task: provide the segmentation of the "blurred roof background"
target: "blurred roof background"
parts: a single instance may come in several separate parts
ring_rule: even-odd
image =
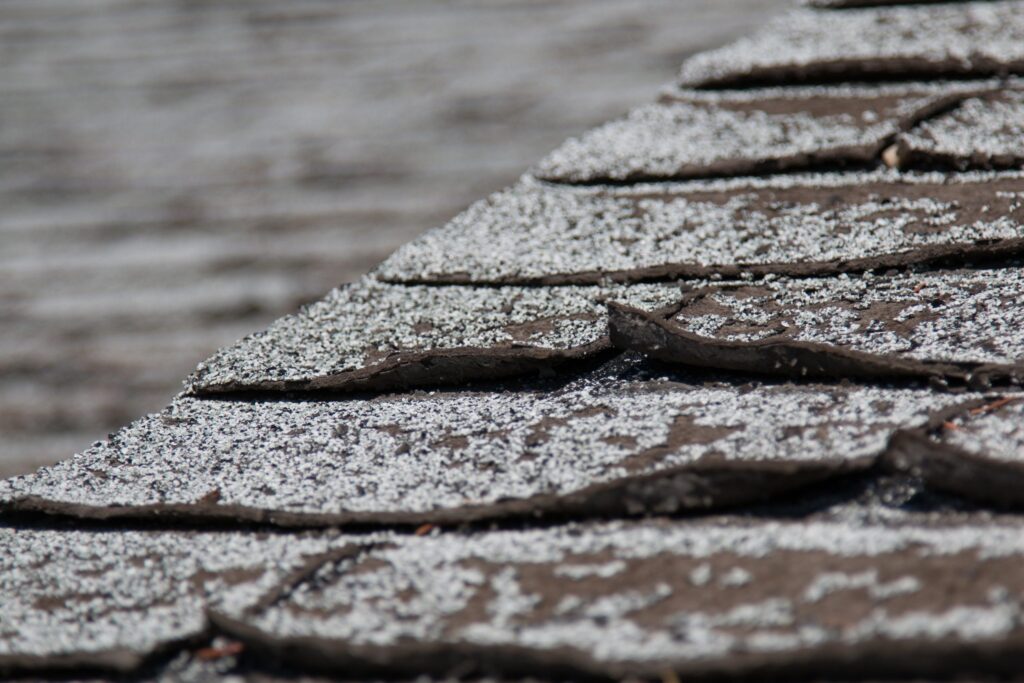
[[[777,0],[133,0],[5,0],[0,9],[0,477],[69,456],[119,426],[167,403],[189,371],[212,351],[366,271],[402,242],[444,221],[467,204],[509,183],[565,138],[650,99],[687,55],[749,31],[787,3]]]

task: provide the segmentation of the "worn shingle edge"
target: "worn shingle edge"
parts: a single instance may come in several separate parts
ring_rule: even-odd
[[[806,462],[782,461],[696,463],[596,484],[568,494],[541,495],[489,504],[415,512],[357,511],[338,513],[291,512],[234,505],[162,504],[106,507],[62,502],[29,495],[0,502],[0,512],[24,512],[92,520],[163,520],[200,525],[217,522],[258,523],[282,527],[315,528],[354,525],[377,527],[411,527],[426,523],[446,525],[504,519],[534,519],[540,516],[571,519],[621,517],[722,509],[774,499],[798,492],[813,484],[869,470],[875,465],[876,457],[836,462]]]
[[[976,376],[996,380],[1017,380],[1024,369],[1017,366],[964,364],[930,362],[902,359],[843,349],[827,344],[813,342],[764,340],[749,342],[720,341],[692,334],[672,322],[620,304],[609,304],[609,324],[612,343],[619,348],[637,351],[666,362],[730,370],[804,378],[837,377],[872,379],[888,378],[939,379],[967,384]]]
[[[993,402],[1019,401],[1023,398],[1019,394],[1012,396],[992,397],[970,401],[938,411],[930,417],[928,423],[920,428],[899,430],[895,432],[886,451],[880,457],[879,463],[882,468],[919,477],[927,487],[1000,508],[1017,509],[1024,507],[1024,462],[1013,462],[971,452],[941,440],[941,432],[949,427],[949,421],[978,411],[984,412]]]

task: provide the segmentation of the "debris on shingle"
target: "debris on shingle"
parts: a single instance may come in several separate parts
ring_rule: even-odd
[[[730,45],[693,56],[682,65],[680,84],[692,87],[733,87],[756,84],[816,83],[897,80],[916,78],[982,77],[1024,73],[1024,4],[1021,0],[983,1],[972,2],[858,9],[839,12],[801,8],[782,15],[761,30]]]
[[[893,468],[919,476],[928,487],[998,506],[1016,508],[1024,507],[1024,394],[1013,393],[968,402],[958,410],[943,409],[926,427],[901,432],[895,436],[884,460]]]
[[[1018,267],[947,270],[814,278],[767,278],[760,282],[715,284],[691,295],[682,309],[669,321],[621,306],[615,308],[610,320],[613,342],[620,347],[640,351],[663,361],[793,377],[916,377],[955,381],[983,387],[994,381],[1024,381],[1024,310],[1018,305],[1024,295],[1024,268]]]
[[[890,87],[886,88],[825,88],[762,92],[763,97],[752,98],[749,92],[710,95],[683,91],[659,103],[635,109],[626,118],[606,124],[568,141],[540,163],[533,173],[544,180],[577,184],[614,183],[757,174],[830,166],[872,164],[895,135],[956,99],[955,88]]]
[[[411,393],[348,401],[252,402],[179,398],[169,409],[134,423],[83,454],[33,474],[0,482],[0,509],[27,510],[100,518],[152,516],[263,521],[281,524],[394,523],[422,524],[539,514],[620,515],[722,507],[768,498],[835,475],[870,466],[895,428],[920,426],[928,413],[959,399],[951,395],[882,387],[714,381],[705,376],[656,371],[635,357],[617,359],[568,385],[551,389]]]
[[[208,394],[250,390],[375,390],[458,383],[554,369],[560,362],[582,359],[608,349],[605,300],[617,300],[654,312],[670,309],[681,297],[678,286],[667,284],[646,284],[547,288],[395,286],[365,278],[357,283],[339,288],[321,300],[224,349],[200,365],[187,384],[189,393]]]
[[[347,540],[342,536],[322,534],[273,534],[252,532],[140,531],[113,529],[76,530],[0,527],[0,673],[90,669],[132,670],[149,657],[206,636],[208,607],[237,614],[259,603],[259,599],[295,569]]]
[[[749,273],[822,274],[936,261],[953,256],[958,258],[1018,252],[1024,247],[1024,177],[1020,173],[912,174],[886,172],[818,174],[601,188],[554,186],[529,179],[476,204],[444,226],[399,249],[376,272],[381,280],[406,283],[551,284],[649,280]]]
[[[921,123],[897,138],[897,163],[900,168],[942,167],[958,170],[1019,168],[1024,162],[1024,90],[1005,90],[997,93],[969,98],[951,111]]]
[[[853,675],[955,673],[957,666],[981,656],[990,668],[1023,656],[1020,601],[1024,596],[1024,529],[1018,521],[973,524],[877,526],[804,521],[750,521],[726,523],[690,521],[571,525],[544,529],[404,538],[345,562],[325,565],[315,578],[266,611],[242,620],[221,613],[212,617],[220,628],[257,651],[298,663],[310,661],[341,672],[446,672],[455,664],[487,673],[655,677],[666,673],[763,677]]]

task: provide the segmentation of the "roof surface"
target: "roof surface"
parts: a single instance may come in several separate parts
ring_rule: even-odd
[[[825,2],[798,10],[746,41],[691,59],[661,101],[567,143],[517,183],[400,250],[375,272],[219,352],[197,369],[173,403],[60,464],[0,484],[0,671],[46,679],[88,666],[99,677],[208,679],[226,676],[469,677],[556,679],[658,678],[867,680],[967,676],[979,681],[1011,671],[1023,656],[1024,454],[1021,324],[1024,289],[1019,82],[1007,78],[1021,71],[1022,2],[980,2],[851,9]],[[914,85],[922,74],[959,80]]]

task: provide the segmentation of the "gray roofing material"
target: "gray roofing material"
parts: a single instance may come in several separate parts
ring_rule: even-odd
[[[870,466],[894,429],[920,426],[930,412],[963,398],[920,390],[832,385],[746,384],[652,371],[636,358],[616,360],[565,386],[549,390],[412,393],[349,401],[251,402],[181,398],[164,412],[141,419],[85,453],[33,474],[0,482],[0,509],[32,510],[101,518],[151,516],[266,521],[279,524],[396,523],[446,522],[543,513],[582,515],[632,514],[727,506],[780,494],[835,475]]]
[[[1006,0],[856,9],[839,12],[801,8],[776,18],[761,30],[730,45],[696,55],[682,64],[680,84],[690,87],[734,87],[757,84],[812,83],[872,80],[902,80],[919,77],[981,77],[1024,72],[1024,1]]]
[[[640,185],[627,188],[579,188],[550,185],[527,179],[472,206],[447,224],[400,248],[375,271],[379,280],[408,283],[558,284],[775,273],[810,275],[933,262],[937,260],[1019,252],[1024,246],[1024,209],[1017,197],[1024,189],[1024,177],[1019,173],[911,174],[883,171],[864,173],[838,173]]]
[[[884,459],[895,470],[907,472],[919,477],[930,487],[982,502],[991,506],[1019,509],[1024,505],[1024,395],[1018,392],[966,402],[958,409],[941,410],[924,427],[898,433]]]
[[[950,111],[923,122],[897,137],[898,164],[904,168],[925,166],[950,168],[955,170],[1020,168],[1024,161],[1024,90],[1008,89],[998,92],[969,98]]]
[[[752,372],[763,372],[799,377],[931,377],[986,386],[990,381],[1024,381],[1024,347],[1019,330],[1024,326],[1024,311],[1017,305],[1024,295],[1024,269],[1018,266],[997,268],[965,269],[817,278],[766,278],[763,282],[715,284],[691,295],[682,309],[670,321],[620,306],[611,320],[613,341],[622,348],[638,350],[667,361]]]
[[[1018,569],[1024,552],[1024,530],[1018,520],[960,525],[869,525],[805,521],[792,522],[656,522],[561,526],[556,528],[400,539],[355,558],[325,565],[310,583],[243,623],[217,616],[214,621],[244,642],[294,661],[311,661],[345,670],[442,672],[456,662],[508,672],[542,671],[610,676],[656,676],[668,670],[684,675],[793,675],[937,673],[973,654],[994,662],[1024,655],[1020,618],[1024,579]]]
[[[696,178],[724,175],[745,175],[812,168],[824,165],[862,165],[874,161],[894,136],[959,98],[956,87],[927,87],[909,85],[880,88],[818,88],[766,91],[756,98],[746,91],[709,95],[684,91],[664,96],[660,103],[636,108],[626,118],[607,123],[565,143],[537,165],[534,174],[543,180],[580,184],[613,183]]]
[[[136,531],[120,529],[84,530],[51,530],[2,526],[0,538],[0,672],[66,669],[76,671],[86,666],[131,671],[147,658],[203,636],[209,630],[205,612],[211,608],[238,614],[256,605],[265,593],[272,592],[288,575],[334,548],[345,546],[345,539],[335,534],[276,534],[236,531]]]
[[[671,284],[651,284],[539,288],[505,287],[500,288],[395,286],[364,277],[360,282],[333,290],[327,297],[222,350],[199,366],[187,383],[189,393],[208,394],[250,390],[383,390],[430,384],[450,384],[554,369],[561,362],[581,359],[609,349],[605,300],[617,300],[654,312],[672,309],[682,296],[678,286]]]

